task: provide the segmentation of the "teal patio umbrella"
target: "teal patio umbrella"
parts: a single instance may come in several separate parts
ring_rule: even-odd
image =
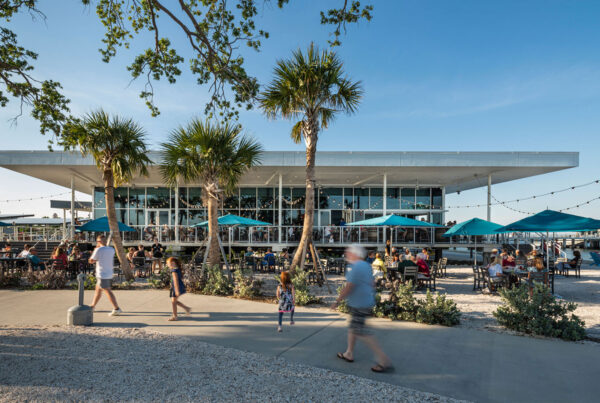
[[[445,237],[449,237],[457,235],[473,236],[497,234],[502,225],[481,219],[477,218],[474,218],[455,225],[442,235]],[[477,265],[477,248],[476,237],[475,242],[474,265]]]
[[[9,226],[11,226],[11,224],[8,224],[0,221],[0,227]]]
[[[345,224],[348,226],[388,226],[411,227],[440,227],[440,225],[433,224],[428,222],[416,220],[409,218],[392,214],[388,215],[365,220],[349,223]]]
[[[498,229],[497,232],[546,232],[546,265],[549,266],[548,239],[549,237],[548,232],[575,232],[600,229],[600,220],[569,214],[551,210],[544,210],[544,211],[507,225]],[[555,286],[553,281],[552,286]]]
[[[84,232],[110,232],[109,224],[108,221],[107,216],[92,220],[83,225],[78,228],[79,231]],[[118,222],[118,227],[120,232],[129,232],[136,231],[135,229],[121,222]]]

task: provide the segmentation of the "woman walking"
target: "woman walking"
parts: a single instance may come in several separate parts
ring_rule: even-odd
[[[177,307],[179,306],[183,308],[188,316],[191,314],[191,308],[178,301],[178,298],[186,292],[185,286],[182,279],[181,264],[179,260],[175,257],[171,257],[167,259],[167,265],[170,269],[172,275],[170,292],[170,296],[172,304],[172,309],[173,315],[167,320],[172,321],[177,321],[178,319]]]
[[[291,282],[291,276],[288,270],[281,273],[281,282],[277,289],[277,297],[279,300],[279,315],[277,331],[282,333],[282,321],[284,313],[289,312],[291,316],[290,317],[290,325],[294,325],[294,320],[293,320],[295,305],[295,291],[292,283]]]

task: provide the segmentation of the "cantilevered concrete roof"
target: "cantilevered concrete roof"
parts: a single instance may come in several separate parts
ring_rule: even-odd
[[[529,177],[575,167],[579,164],[579,152],[401,152],[388,151],[384,152],[316,152],[316,174],[318,185],[356,186],[381,185],[386,173],[388,186],[401,185],[434,185],[445,186],[447,193],[471,189],[487,185],[487,177],[491,174],[493,184]],[[22,151],[0,151],[0,167],[70,188],[71,175],[74,179],[76,190],[89,194],[93,186],[102,186],[101,175],[91,158],[85,158],[76,152]],[[290,151],[266,151],[262,157],[262,165],[245,175],[240,186],[253,186],[278,185],[278,175],[281,174],[285,186],[303,186],[305,174],[305,153]],[[133,183],[138,186],[163,186],[158,166],[154,165],[150,169],[149,177],[136,178]],[[149,157],[157,164],[160,160],[159,152],[150,152]]]

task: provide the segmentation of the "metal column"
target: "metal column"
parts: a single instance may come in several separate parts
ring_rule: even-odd
[[[491,174],[488,175],[487,195],[487,220],[490,221],[491,221],[491,185],[492,183]]]
[[[283,205],[282,188],[282,176],[280,172],[279,175],[279,180],[278,185],[279,189],[278,208],[278,243],[281,244],[282,242],[282,209]]]
[[[75,176],[71,175],[71,217],[70,238],[71,243],[74,240],[75,236],[75,224],[74,219],[75,213],[75,196],[74,181],[74,177]]]
[[[175,241],[178,245],[179,244],[179,240],[180,238],[178,220],[179,222],[179,189],[178,182],[175,188],[175,207],[174,205],[175,211],[175,224],[174,222],[175,228],[175,232],[174,230],[175,237]]]
[[[62,238],[65,239],[67,238],[66,215],[66,209],[63,209],[63,223]]]
[[[383,175],[383,216],[387,215],[387,175],[385,172]],[[383,237],[383,241],[384,245],[386,244],[387,240],[387,227],[384,226],[383,230],[384,232]],[[390,234],[390,238],[392,238],[391,236]]]

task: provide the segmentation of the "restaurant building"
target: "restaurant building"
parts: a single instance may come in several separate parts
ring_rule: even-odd
[[[445,224],[446,195],[467,190],[506,182],[578,166],[579,156],[577,152],[318,152],[316,158],[315,243],[342,246],[353,241],[378,246],[389,236],[394,242],[430,245],[441,239],[431,230],[396,229],[390,233],[377,228],[344,228],[344,223],[390,214],[397,214],[438,224]],[[223,229],[222,237],[235,245],[269,245],[278,248],[294,245],[299,240],[303,219],[305,191],[305,152],[267,151],[262,155],[262,164],[244,175],[236,192],[223,200],[220,214],[234,214],[271,223],[271,227]],[[149,242],[156,235],[162,242],[177,245],[196,245],[203,240],[203,230],[191,226],[208,219],[198,184],[183,184],[174,188],[166,187],[159,172],[160,154],[152,151],[149,156],[154,162],[147,177],[135,178],[132,184],[115,189],[115,201],[118,219],[135,228],[138,232],[126,234],[126,243]],[[93,218],[103,217],[106,213],[101,176],[92,159],[70,152],[26,151],[0,151],[0,166],[33,177],[92,195]]]

